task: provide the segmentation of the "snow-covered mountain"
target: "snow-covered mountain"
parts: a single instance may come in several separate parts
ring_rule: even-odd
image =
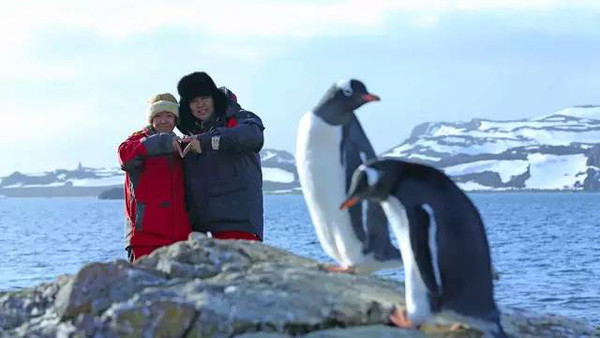
[[[600,190],[600,106],[577,106],[561,110],[553,114],[536,118],[510,121],[497,121],[476,119],[466,122],[423,123],[414,128],[410,137],[401,144],[384,153],[384,156],[401,158],[407,160],[434,166],[448,174],[465,190],[577,190],[596,191]]]
[[[396,157],[437,167],[447,173],[464,189],[469,191],[480,190],[493,191],[516,190],[573,190],[600,191],[600,106],[577,106],[561,110],[553,114],[536,118],[510,121],[499,121],[476,119],[466,122],[423,123],[415,127],[407,140],[382,155],[389,157]],[[17,172],[0,179],[0,196],[96,196],[106,191],[121,194],[124,174],[119,168],[88,168],[80,166],[74,170],[62,170],[33,174],[24,174]],[[293,155],[285,151],[264,148],[260,153],[262,162],[264,193],[301,193]]]
[[[260,152],[263,175],[263,191],[274,194],[297,193],[301,193],[300,185],[295,165],[295,158],[291,153],[284,151],[272,149],[264,149]]]
[[[91,168],[80,166],[74,170],[60,169],[48,172],[27,174],[16,172],[6,177],[0,178],[0,195],[17,197],[40,196],[97,196],[108,191],[110,196],[122,197],[122,190],[124,179],[124,173],[119,167],[109,168]],[[263,149],[260,153],[263,171],[264,193],[299,193],[300,189],[293,155],[285,151],[270,149]]]

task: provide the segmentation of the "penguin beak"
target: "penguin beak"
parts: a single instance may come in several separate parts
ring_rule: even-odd
[[[365,102],[380,101],[380,97],[376,95],[372,94],[366,94],[362,96],[362,98]]]
[[[360,200],[360,198],[358,197],[351,197],[348,199],[340,205],[340,210],[345,210],[357,204]]]

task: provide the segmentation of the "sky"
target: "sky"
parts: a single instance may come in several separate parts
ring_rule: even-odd
[[[339,79],[355,78],[363,81],[371,92],[383,98],[356,111],[375,149],[380,153],[405,141],[415,126],[423,122],[466,121],[475,118],[510,120],[542,116],[573,105],[600,104],[600,1],[518,0],[446,0],[290,1],[278,0],[248,1],[107,0],[101,1],[71,0],[4,2],[0,19],[0,92],[2,131],[0,135],[0,177],[18,171],[28,173],[75,168],[79,162],[88,167],[118,167],[117,146],[130,134],[144,127],[148,99],[156,93],[175,92],[179,78],[194,71],[207,71],[219,86],[225,85],[237,94],[241,106],[260,115],[265,125],[265,147],[294,152],[298,120],[304,113],[313,108],[328,88]]]

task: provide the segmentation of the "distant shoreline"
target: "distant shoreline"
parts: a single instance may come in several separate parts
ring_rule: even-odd
[[[30,198],[79,197],[87,197],[96,198],[100,200],[121,200],[124,198],[118,196],[110,197],[102,197],[107,190],[103,190],[96,188],[86,188],[82,187],[79,189],[73,186],[71,191],[43,191],[50,188],[22,188],[0,189],[0,199],[13,198]],[[476,190],[464,191],[468,194],[505,194],[540,193],[561,193],[584,194],[598,194],[598,191],[570,190],[544,190],[529,189],[525,190]],[[302,195],[301,191],[284,192],[286,193],[268,191],[264,191],[263,195]]]
[[[547,190],[533,189],[525,189],[521,190],[474,190],[464,191],[467,193],[585,193],[587,194],[600,193],[600,191],[596,191],[574,190],[565,190],[551,189]]]

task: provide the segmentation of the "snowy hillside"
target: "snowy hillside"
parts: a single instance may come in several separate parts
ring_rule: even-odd
[[[117,196],[121,196],[124,179],[124,173],[119,167],[109,168],[89,168],[81,166],[74,170],[59,169],[49,172],[24,174],[16,172],[6,177],[0,178],[0,195],[11,196],[96,196],[106,191],[114,190]],[[299,184],[295,167],[294,156],[287,152],[271,149],[264,149],[261,153],[261,158],[263,169],[263,181],[265,193],[299,193]]]
[[[561,110],[553,114],[537,118],[511,121],[497,121],[477,119],[468,122],[440,123],[424,123],[414,128],[410,138],[398,146],[386,152],[384,156],[395,157],[435,166],[450,175],[464,190],[578,190],[597,191],[600,185],[600,106],[580,106]]]
[[[296,170],[294,156],[288,152],[274,149],[264,149],[260,152],[263,175],[263,190],[268,193],[276,194],[295,193],[300,193],[300,187]]]

